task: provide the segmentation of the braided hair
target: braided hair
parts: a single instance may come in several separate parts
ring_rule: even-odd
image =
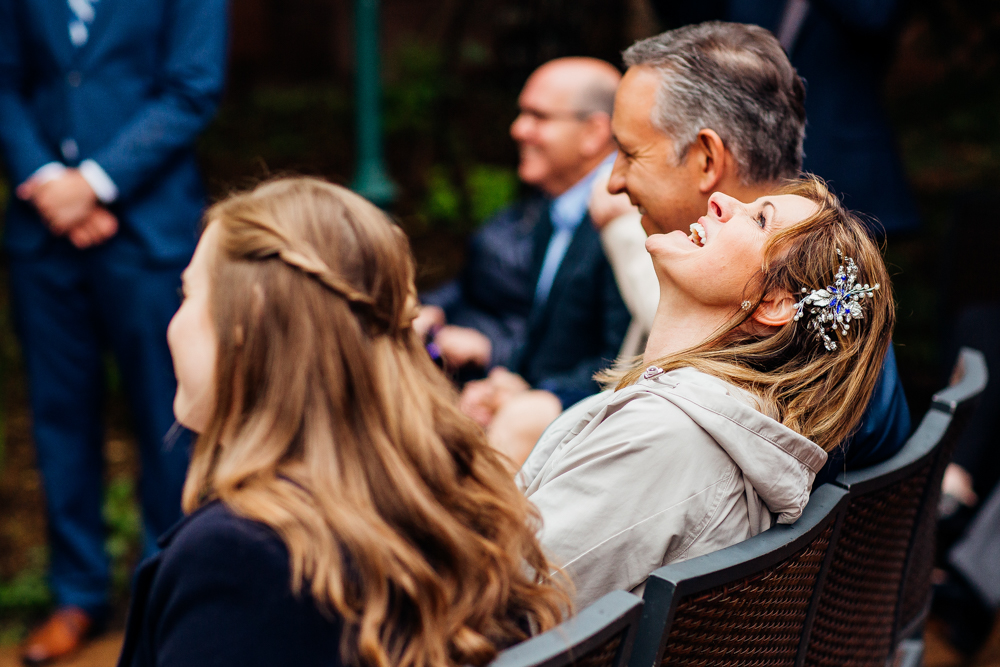
[[[188,513],[211,499],[219,499],[235,512],[273,527],[288,547],[294,592],[307,591],[318,606],[344,618],[341,651],[345,664],[412,667],[483,665],[502,647],[526,638],[526,628],[546,629],[558,624],[570,605],[561,580],[535,538],[539,519],[478,426],[458,411],[455,390],[430,359],[410,324],[416,312],[413,261],[406,236],[374,206],[346,189],[312,178],[278,179],[215,204],[206,214],[207,226],[220,229],[209,267],[209,302],[218,343],[213,413],[195,445],[182,500]]]

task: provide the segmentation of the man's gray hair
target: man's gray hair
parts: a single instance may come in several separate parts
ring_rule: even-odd
[[[636,42],[622,54],[627,67],[646,66],[658,70],[662,78],[651,117],[653,125],[672,138],[678,162],[682,161],[702,129],[713,129],[737,161],[741,180],[746,184],[771,182],[796,176],[801,169],[805,128],[804,85],[774,35],[761,27],[735,23],[707,22],[684,27]]]

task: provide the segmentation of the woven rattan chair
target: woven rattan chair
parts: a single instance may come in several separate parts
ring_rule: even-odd
[[[778,525],[746,541],[720,551],[657,569],[648,579],[644,595],[645,604],[635,649],[628,667],[651,667],[655,665],[770,666],[801,665],[818,591],[823,581],[846,505],[847,491],[833,485],[824,485],[813,494],[801,518],[794,525]]]
[[[904,609],[920,609],[910,614],[922,621],[928,598],[935,512],[943,472],[954,442],[986,381],[985,361],[979,352],[963,348],[957,368],[961,377],[957,383],[936,395],[934,403],[902,450],[888,461],[860,471],[844,473],[836,481],[850,492],[847,512],[819,604],[809,642],[806,665],[820,667],[870,666],[883,667],[893,654],[905,624],[900,621]]]
[[[918,516],[914,544],[907,567],[901,601],[899,635],[904,638],[913,635],[921,630],[930,608],[931,586],[931,573],[933,569],[938,505],[940,500],[941,484],[945,468],[950,461],[956,444],[987,383],[988,371],[984,357],[979,351],[963,348],[954,369],[951,386],[936,394],[932,402],[932,408],[952,415],[952,424],[940,448],[931,474],[926,496]]]
[[[489,667],[624,667],[629,660],[643,603],[641,599],[625,591],[615,591],[604,596],[571,618],[554,628],[503,651],[490,663]]]

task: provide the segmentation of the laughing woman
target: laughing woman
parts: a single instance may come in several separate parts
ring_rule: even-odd
[[[199,433],[184,491],[185,520],[161,541],[163,551],[139,569],[121,663],[125,666],[284,665],[448,666],[484,664],[501,648],[558,623],[566,607],[566,594],[549,580],[551,570],[535,536],[535,515],[477,426],[457,410],[455,392],[433,364],[409,326],[415,313],[414,267],[406,238],[377,208],[347,190],[313,179],[284,179],[229,198],[208,210],[206,228],[184,279],[185,299],[167,332],[179,385],[174,405],[178,421]]]
[[[642,363],[614,378],[615,388],[575,405],[552,424],[533,449],[517,478],[528,496],[543,517],[542,544],[567,567],[578,591],[576,601],[581,607],[614,588],[639,591],[654,568],[733,545],[778,523],[794,522],[806,504],[816,472],[858,424],[871,395],[891,337],[895,314],[888,277],[881,255],[860,221],[847,212],[818,179],[806,178],[758,201],[744,203],[716,192],[709,200],[708,213],[693,225],[690,237],[681,232],[649,236],[646,243],[660,283],[660,301]]]

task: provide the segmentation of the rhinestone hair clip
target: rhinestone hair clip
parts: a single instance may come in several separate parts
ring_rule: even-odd
[[[879,283],[873,286],[856,284],[858,267],[851,257],[844,258],[838,249],[838,254],[844,262],[839,268],[835,276],[834,285],[809,292],[805,287],[800,291],[807,295],[795,304],[796,313],[792,320],[799,321],[808,310],[808,328],[816,331],[818,338],[822,339],[826,350],[831,351],[837,349],[837,344],[829,335],[828,328],[836,332],[839,327],[842,334],[847,334],[852,319],[860,319],[864,317],[861,301],[865,297],[872,298],[874,292],[880,288]]]

